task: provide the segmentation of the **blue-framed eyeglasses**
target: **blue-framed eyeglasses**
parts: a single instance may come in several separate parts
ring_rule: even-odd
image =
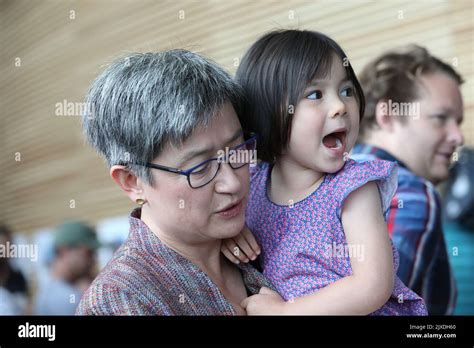
[[[232,169],[239,169],[250,163],[255,163],[257,158],[256,154],[257,134],[250,134],[250,138],[243,143],[225,151],[222,150],[223,154],[217,157],[208,159],[189,169],[183,170],[176,168],[169,167],[149,162],[145,164],[136,164],[139,165],[143,165],[149,168],[157,169],[186,176],[189,186],[194,189],[200,188],[208,184],[216,177],[222,163],[228,163]]]

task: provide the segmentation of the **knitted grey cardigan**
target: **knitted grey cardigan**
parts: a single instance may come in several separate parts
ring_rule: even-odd
[[[136,208],[130,216],[130,231],[129,236],[125,243],[116,251],[111,260],[100,273],[83,296],[76,311],[76,315],[236,315],[235,311],[212,280],[194,264],[187,259],[165,245],[151,231],[140,218],[141,210]],[[259,272],[249,264],[239,265],[248,294],[256,294],[262,286],[273,288],[270,282]]]

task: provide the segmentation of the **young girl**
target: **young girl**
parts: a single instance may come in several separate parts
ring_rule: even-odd
[[[358,163],[348,158],[348,153],[357,139],[359,122],[364,112],[364,96],[358,81],[343,51],[337,43],[321,33],[295,30],[274,31],[259,39],[244,56],[236,75],[245,91],[248,103],[243,111],[241,120],[243,128],[260,135],[257,153],[262,162],[251,169],[251,186],[247,208],[247,225],[262,249],[260,262],[264,273],[274,285],[278,293],[266,288],[241,302],[248,314],[278,314],[427,315],[423,300],[408,288],[395,276],[398,265],[398,253],[392,248],[384,218],[397,187],[396,163],[384,161],[370,161]],[[245,253],[239,258],[244,261],[254,257],[255,242],[247,230],[237,238],[225,241],[223,252],[229,259],[238,262],[235,251],[241,250]]]

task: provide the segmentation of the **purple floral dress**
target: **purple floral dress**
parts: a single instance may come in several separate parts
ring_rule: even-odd
[[[338,173],[326,175],[320,186],[311,194],[301,201],[287,205],[279,205],[270,201],[267,194],[267,186],[270,179],[271,166],[263,162],[251,168],[251,184],[246,214],[247,225],[254,234],[262,249],[261,264],[265,275],[275,286],[280,295],[286,300],[313,293],[333,282],[352,274],[350,257],[363,257],[364,250],[347,244],[341,221],[341,214],[343,203],[350,193],[370,181],[376,181],[380,192],[384,214],[388,212],[391,200],[397,188],[397,168],[394,162],[378,160],[359,163],[349,159]],[[423,300],[415,293],[405,286],[396,275],[392,295],[386,304],[371,314],[376,315],[427,315],[427,311]],[[392,245],[394,260],[394,272],[398,270],[399,256],[397,251]]]

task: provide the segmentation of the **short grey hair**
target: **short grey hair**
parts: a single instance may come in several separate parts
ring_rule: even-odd
[[[83,130],[88,141],[105,159],[109,167],[118,164],[126,165],[136,176],[153,186],[153,179],[149,168],[134,163],[144,164],[151,161],[160,154],[165,144],[170,143],[179,147],[199,125],[206,126],[226,102],[231,102],[238,115],[243,94],[239,86],[228,73],[211,60],[196,53],[181,49],[177,49],[156,53],[132,53],[118,59],[111,63],[93,82],[85,99],[91,113],[83,116]]]

